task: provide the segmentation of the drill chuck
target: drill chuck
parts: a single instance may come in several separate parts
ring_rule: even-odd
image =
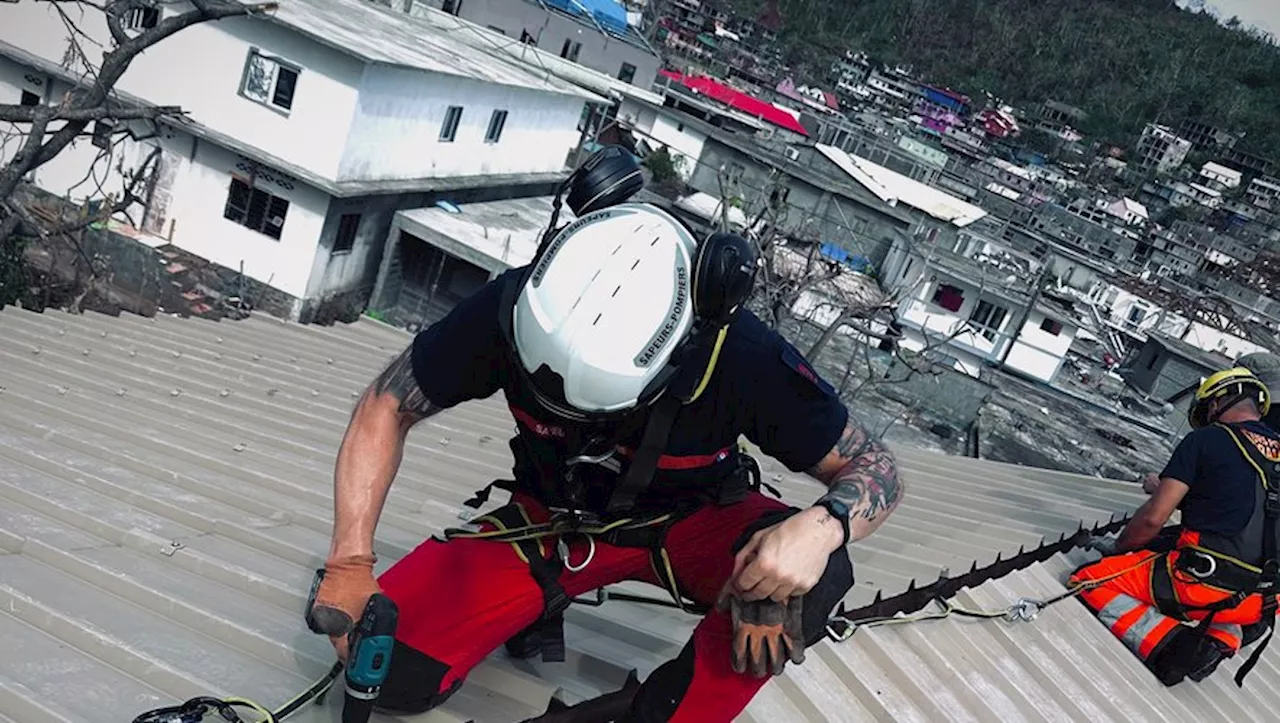
[[[398,622],[398,609],[391,599],[381,594],[374,594],[370,599],[360,620],[350,634],[348,656],[345,672],[345,696],[342,718],[343,723],[367,723],[371,716],[375,702],[389,671],[395,634]]]

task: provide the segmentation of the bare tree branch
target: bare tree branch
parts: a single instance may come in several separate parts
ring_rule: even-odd
[[[105,119],[121,120],[155,119],[160,117],[181,115],[183,111],[179,106],[129,106],[125,107],[103,105],[87,108],[53,107],[52,116],[47,118],[46,122],[57,121],[89,121]],[[25,106],[0,104],[0,121],[16,123],[32,123],[48,106]]]

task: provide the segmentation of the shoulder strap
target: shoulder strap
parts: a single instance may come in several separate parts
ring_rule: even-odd
[[[658,462],[665,448],[677,416],[683,404],[675,395],[668,394],[661,397],[651,409],[641,440],[623,477],[615,488],[607,507],[608,513],[617,513],[630,509],[649,485],[657,468]]]
[[[1233,679],[1242,688],[1244,679],[1255,666],[1274,633],[1274,625],[1277,607],[1277,598],[1274,589],[1280,567],[1280,562],[1277,558],[1276,524],[1280,516],[1280,463],[1271,461],[1251,443],[1245,444],[1232,426],[1218,423],[1230,436],[1249,462],[1259,473],[1260,482],[1264,489],[1264,516],[1262,538],[1262,572],[1254,589],[1261,589],[1263,598],[1260,623],[1267,628],[1266,638],[1260,642],[1249,659],[1239,668]]]

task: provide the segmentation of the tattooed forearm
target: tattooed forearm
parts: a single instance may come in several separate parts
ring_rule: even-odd
[[[825,497],[840,501],[850,507],[850,517],[874,521],[881,515],[894,507],[900,497],[901,484],[898,478],[895,461],[891,453],[877,442],[871,442],[866,450],[835,476]]]
[[[903,494],[903,486],[898,474],[896,462],[891,452],[855,420],[851,419],[834,447],[822,461],[809,470],[809,474],[827,484],[829,490],[819,501],[830,499],[844,503],[850,510],[850,540],[857,540],[871,534],[896,507]],[[825,521],[836,523],[828,516]]]
[[[410,347],[389,364],[387,368],[376,378],[370,387],[370,391],[374,397],[389,395],[399,401],[398,412],[414,421],[420,421],[442,410],[428,400],[418,385],[412,368]]]

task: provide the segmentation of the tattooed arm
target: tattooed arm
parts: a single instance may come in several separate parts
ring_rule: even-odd
[[[849,508],[849,540],[855,542],[873,533],[896,508],[903,496],[903,484],[899,478],[896,462],[892,454],[879,440],[873,439],[865,428],[851,416],[837,444],[818,464],[808,470],[808,474],[825,483],[829,489],[819,502],[830,499],[841,503]],[[843,530],[838,521],[829,515],[821,517],[823,525],[829,525],[843,540]]]
[[[330,557],[372,554],[375,528],[389,489],[401,462],[406,437],[412,425],[443,410],[426,399],[413,374],[410,347],[394,360],[370,385],[356,404],[337,457],[335,473],[335,521]]]

